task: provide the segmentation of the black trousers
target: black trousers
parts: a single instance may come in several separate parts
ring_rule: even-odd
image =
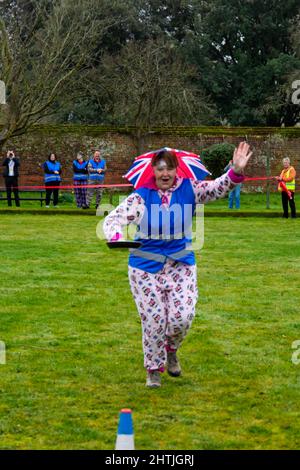
[[[58,201],[59,189],[52,189],[47,187],[51,186],[59,186],[61,182],[57,181],[53,181],[51,182],[45,183],[46,191],[46,206],[49,206],[50,204],[51,196],[53,192],[53,204],[55,207],[58,203]]]
[[[9,176],[5,177],[5,183],[7,195],[7,198],[8,206],[12,206],[12,200],[11,195],[12,197],[12,190],[14,193],[14,197],[16,206],[19,207],[20,205],[19,195],[18,184],[18,177],[12,176]]]
[[[291,216],[292,218],[296,218],[296,210],[294,198],[294,192],[291,191],[292,198],[290,199],[289,200],[288,194],[284,191],[282,191],[282,202],[283,212],[283,217],[288,218],[289,216],[288,205],[290,206],[291,212]]]

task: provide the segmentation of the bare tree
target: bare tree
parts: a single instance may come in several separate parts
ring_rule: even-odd
[[[133,42],[128,43],[117,56],[103,55],[101,66],[89,74],[90,79],[88,85],[89,93],[98,98],[104,97],[103,108],[107,116],[111,121],[119,124],[136,126],[137,132],[138,146],[142,147],[142,139],[153,126],[166,125],[182,125],[194,123],[200,124],[211,120],[214,115],[213,108],[209,101],[195,84],[197,76],[192,66],[185,63],[171,43],[160,40],[149,40],[145,43]]]
[[[0,106],[0,149],[7,140],[28,132],[32,126],[54,112],[54,103],[59,99],[61,104],[63,98],[68,97],[68,92],[80,83],[80,71],[87,67],[91,60],[100,36],[110,27],[109,21],[105,16],[105,5],[108,0],[55,0],[9,2],[10,10],[9,14],[2,12],[0,19],[0,79],[5,83],[6,89],[7,104]]]

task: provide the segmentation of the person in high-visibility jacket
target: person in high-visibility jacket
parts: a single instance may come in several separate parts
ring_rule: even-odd
[[[294,197],[295,193],[295,184],[296,172],[293,166],[291,166],[290,159],[287,157],[283,159],[283,169],[280,176],[275,177],[279,183],[282,182],[284,183],[288,191],[284,191],[281,185],[278,185],[278,189],[281,193],[282,197],[283,218],[288,218],[289,216],[288,205],[290,205],[291,213],[291,218],[296,218],[296,210]]]

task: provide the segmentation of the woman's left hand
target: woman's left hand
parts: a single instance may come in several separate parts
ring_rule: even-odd
[[[235,149],[233,157],[233,165],[234,165],[233,169],[235,173],[239,174],[243,174],[244,170],[247,165],[249,160],[253,153],[253,152],[249,151],[250,147],[246,142],[241,142],[237,148]]]

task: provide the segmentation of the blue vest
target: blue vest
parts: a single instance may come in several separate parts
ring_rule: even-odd
[[[80,164],[78,160],[74,160],[73,163],[73,165],[78,169],[76,170],[80,170],[84,171],[87,167],[88,163],[87,161],[84,161],[81,163]],[[73,179],[76,180],[81,180],[79,181],[87,180],[88,178],[88,174],[84,172],[80,173],[74,173]]]
[[[105,167],[105,160],[101,160],[100,162],[97,162],[93,159],[92,158],[89,162],[93,169],[104,169]],[[104,173],[90,173],[89,175],[89,179],[91,180],[98,181],[103,181],[104,179]]]
[[[60,171],[61,167],[61,166],[59,162],[54,162],[48,161],[44,163],[45,174],[44,179],[45,182],[56,182],[61,181],[61,178],[59,174],[51,174],[46,172],[46,164],[50,171]]]
[[[136,191],[143,199],[145,203],[145,211],[136,235],[135,239],[142,242],[142,246],[138,249],[132,250],[129,259],[129,265],[151,273],[155,273],[162,269],[167,258],[175,260],[191,265],[195,265],[195,255],[189,248],[192,237],[192,220],[195,209],[195,197],[191,183],[189,179],[184,179],[180,187],[173,192],[170,203],[170,207],[162,206],[160,197],[157,190],[145,188],[141,188]]]

